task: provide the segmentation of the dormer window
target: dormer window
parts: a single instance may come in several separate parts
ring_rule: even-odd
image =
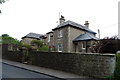
[[[58,36],[59,38],[63,37],[62,32],[63,34],[62,30],[60,30]]]

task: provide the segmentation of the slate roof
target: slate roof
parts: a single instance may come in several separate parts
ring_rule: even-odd
[[[48,32],[45,34],[49,34],[54,32],[52,31]]]
[[[83,41],[92,40],[99,40],[99,38],[95,37],[95,36],[88,33],[84,33],[86,34],[82,34],[78,36],[78,37],[73,40],[73,42]]]
[[[97,33],[93,31],[80,24],[76,23],[72,21],[69,20],[65,22],[64,23],[57,26],[56,28],[52,29],[53,31],[60,28],[67,26],[71,25],[69,26],[80,29],[85,31],[88,32],[95,34]]]
[[[27,36],[22,37],[22,39],[28,37],[26,38],[30,38],[41,39],[41,38],[43,35],[42,34],[32,33],[32,32],[26,35]]]

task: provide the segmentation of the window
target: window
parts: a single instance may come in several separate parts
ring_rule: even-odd
[[[62,36],[62,30],[60,30],[59,33],[58,37],[61,38]]]
[[[62,52],[62,44],[60,42],[58,45],[58,52]]]
[[[86,47],[86,45],[84,41],[82,44],[82,49],[85,49]]]

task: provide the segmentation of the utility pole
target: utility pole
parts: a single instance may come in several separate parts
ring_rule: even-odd
[[[119,13],[118,18],[118,37],[120,40],[120,0],[118,3],[118,15]]]

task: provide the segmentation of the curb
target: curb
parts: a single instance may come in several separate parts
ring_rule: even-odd
[[[68,79],[61,78],[51,75],[44,73],[32,70],[18,66],[14,65],[4,62],[1,63],[12,66],[26,70],[30,71],[41,74],[55,78],[62,80],[66,80]]]

